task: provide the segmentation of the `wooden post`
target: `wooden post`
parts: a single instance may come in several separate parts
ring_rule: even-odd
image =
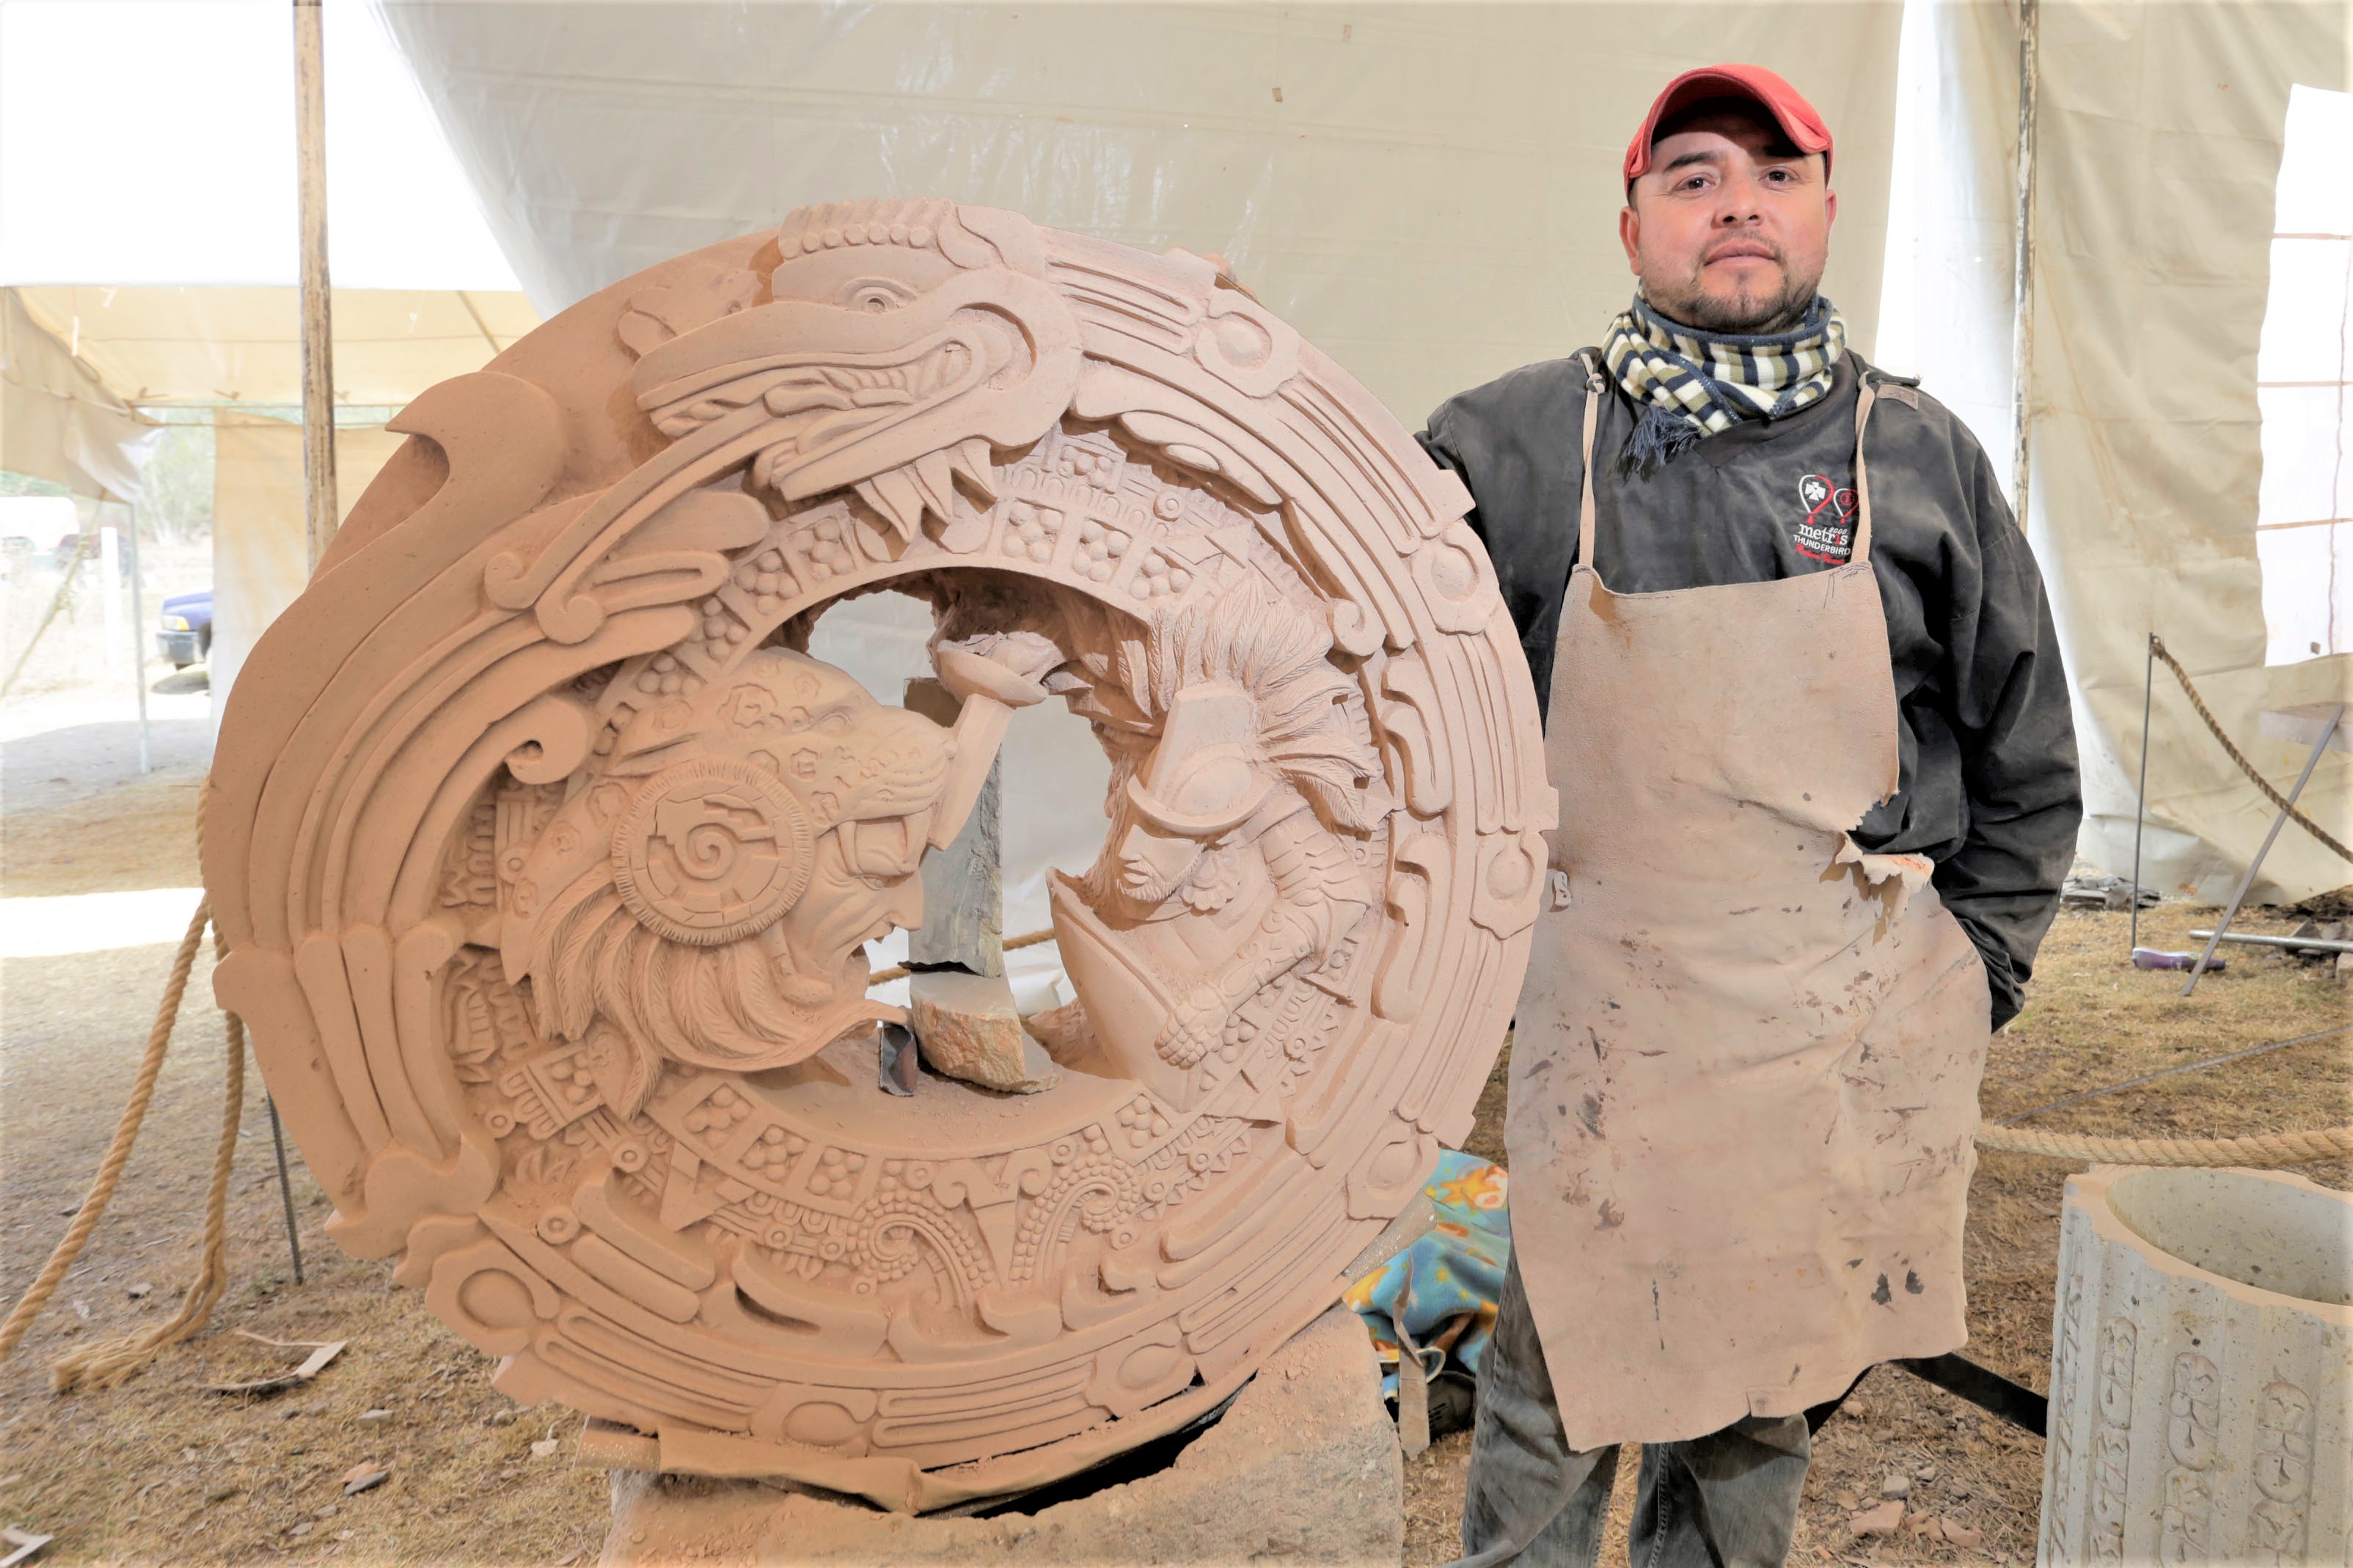
[[[300,305],[308,562],[314,573],[338,522],[334,444],[332,361],[326,193],[322,0],[294,0],[300,237]]]
[[[2012,500],[2017,525],[2025,530],[2029,505],[2031,413],[2030,403],[2033,340],[2034,203],[2034,163],[2037,121],[2040,0],[2020,0],[2018,204],[2014,260],[2013,410],[2014,430]]]
[[[301,375],[303,407],[306,555],[309,571],[314,574],[339,521],[335,462],[331,294],[326,200],[324,90],[322,0],[294,0],[300,253]],[[281,1122],[272,1095],[266,1094],[293,1277],[298,1286],[305,1282]]]

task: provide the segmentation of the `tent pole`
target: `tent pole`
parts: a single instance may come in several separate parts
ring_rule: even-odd
[[[2153,631],[2148,633],[2145,671],[2144,711],[2137,795],[2136,828],[2132,881],[2129,942],[2131,947],[2137,948],[2137,922],[2141,903],[2140,899],[2143,837],[2146,816],[2146,781],[2149,740],[2154,658],[2158,638]]]
[[[2030,400],[2033,342],[2034,201],[2034,171],[2037,128],[2040,0],[2020,0],[2019,121],[2017,162],[2018,200],[2014,253],[2013,417],[2014,432],[2012,500],[2016,521],[2022,531],[2027,525],[2031,421]]]
[[[145,634],[142,584],[137,537],[137,522],[134,510],[122,532],[127,556],[131,620],[131,670],[137,707],[139,771],[143,776],[153,772],[152,752],[144,668]]]
[[[294,0],[300,237],[300,299],[308,564],[313,573],[336,527],[338,516],[333,436],[333,387],[327,228],[322,0]]]
[[[107,640],[106,668],[110,679],[121,675],[122,623],[121,582],[123,566],[118,529],[101,523],[98,530],[105,632]],[[138,672],[134,667],[132,673],[134,680]]]

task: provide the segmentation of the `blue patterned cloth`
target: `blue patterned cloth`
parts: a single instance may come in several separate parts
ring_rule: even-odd
[[[1396,1326],[1400,1320],[1419,1350],[1425,1381],[1434,1378],[1451,1363],[1473,1376],[1494,1322],[1510,1251],[1507,1173],[1501,1166],[1448,1150],[1424,1189],[1436,1206],[1438,1221],[1433,1229],[1352,1286],[1343,1300],[1365,1320],[1384,1370],[1383,1394],[1395,1398],[1400,1351]]]

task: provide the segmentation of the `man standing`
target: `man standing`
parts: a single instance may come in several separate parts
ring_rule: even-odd
[[[1979,447],[1945,408],[1845,348],[1842,321],[1819,291],[1834,211],[1829,129],[1787,81],[1757,67],[1725,65],[1671,82],[1627,150],[1621,237],[1641,287],[1598,351],[1524,368],[1441,405],[1421,439],[1434,458],[1461,475],[1546,707],[1548,771],[1562,797],[1552,885],[1517,1016],[1507,1122],[1515,1248],[1481,1385],[1463,1530],[1466,1563],[1592,1563],[1622,1441],[1644,1443],[1631,1557],[1644,1566],[1779,1563],[1788,1551],[1810,1451],[1805,1415],[1878,1361],[1949,1352],[1966,1341],[1960,1242],[1988,1035],[2013,1016],[2070,860],[2081,807],[2066,684],[2039,574]]]

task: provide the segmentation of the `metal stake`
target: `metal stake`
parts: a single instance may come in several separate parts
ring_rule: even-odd
[[[2190,995],[2205,968],[2241,907],[2267,853],[2288,819],[2288,808],[2294,805],[2341,722],[2348,704],[2339,703],[2326,723],[2295,783],[2237,887],[2227,910],[2216,926],[2180,994],[2184,997]]]
[[[120,531],[109,524],[98,529],[102,599],[107,643],[106,669],[109,679],[120,677],[122,653],[122,632],[121,582],[123,566],[120,544]],[[134,640],[138,630],[134,618],[132,627]],[[135,664],[132,672],[135,680],[138,671]]]
[[[2150,731],[2150,713],[2153,687],[2154,653],[2158,639],[2153,631],[2148,634],[2145,670],[2144,710],[2137,802],[2135,847],[2130,893],[2130,946],[2137,948],[2143,835],[2145,821],[2146,784]]]
[[[265,1100],[269,1112],[281,1194],[287,1238],[294,1280],[298,1286],[306,1282],[299,1242],[295,1211],[290,1190],[290,1178],[284,1145],[281,1122],[272,1097],[265,1092]]]

